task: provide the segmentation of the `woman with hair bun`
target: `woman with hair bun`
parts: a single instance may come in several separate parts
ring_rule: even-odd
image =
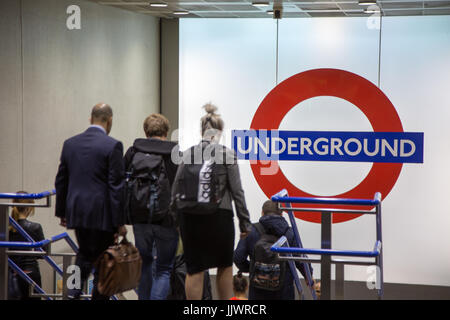
[[[246,235],[250,231],[251,225],[240,178],[239,170],[235,153],[219,143],[224,126],[224,122],[217,112],[217,107],[209,103],[203,107],[207,113],[200,120],[202,140],[199,144],[192,147],[183,153],[183,160],[178,169],[172,192],[172,197],[177,212],[187,269],[186,283],[186,299],[198,300],[202,298],[204,271],[213,268],[217,268],[217,274],[216,281],[219,299],[228,301],[232,296],[232,270],[235,234],[232,201],[234,201],[241,235]],[[193,203],[197,204],[189,207]],[[207,206],[212,203],[212,207]]]

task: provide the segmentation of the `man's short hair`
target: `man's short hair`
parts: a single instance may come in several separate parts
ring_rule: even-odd
[[[264,202],[262,209],[264,215],[282,215],[282,211],[279,208],[277,203],[270,200],[268,200]]]
[[[91,115],[92,120],[100,121],[103,122],[107,122],[113,115],[112,108],[107,104],[103,103],[99,103],[94,106],[92,110]]]
[[[164,116],[160,114],[152,114],[146,118],[143,125],[144,131],[147,137],[167,137],[169,130],[169,123],[168,119]]]

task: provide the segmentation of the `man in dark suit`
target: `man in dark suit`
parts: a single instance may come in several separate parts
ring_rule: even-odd
[[[93,107],[91,117],[91,126],[84,132],[65,141],[62,150],[59,167],[55,182],[56,192],[56,216],[61,219],[61,225],[69,229],[74,229],[79,246],[79,251],[76,258],[76,265],[80,268],[81,276],[81,285],[85,282],[91,272],[94,263],[104,250],[114,243],[116,234],[126,235],[125,221],[123,211],[124,172],[122,143],[108,136],[112,126],[112,110],[109,105],[101,103]],[[105,300],[110,298],[100,294],[97,289],[98,274],[95,270],[92,299]],[[82,291],[82,287],[69,290],[69,298],[78,299]]]

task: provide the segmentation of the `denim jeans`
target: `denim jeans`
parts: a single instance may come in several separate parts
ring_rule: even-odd
[[[142,271],[141,278],[138,289],[138,294],[139,300],[163,300],[167,297],[170,287],[170,277],[174,262],[179,237],[176,229],[172,227],[165,227],[153,224],[135,224],[133,227],[135,238],[135,244],[141,254],[142,260]],[[156,261],[154,261],[153,248],[155,248]]]

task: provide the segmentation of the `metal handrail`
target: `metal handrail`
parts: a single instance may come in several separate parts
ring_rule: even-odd
[[[370,258],[379,257],[381,250],[381,242],[376,240],[374,251],[364,251],[342,250],[320,249],[315,249],[284,247],[280,246],[278,242],[277,242],[271,247],[271,251],[279,253],[303,254],[324,255],[338,256],[361,257]]]
[[[42,247],[48,244],[64,239],[75,252],[76,253],[79,251],[77,246],[67,232],[62,233],[53,237],[50,239],[43,240],[38,242],[34,242],[31,237],[27,234],[25,230],[12,219],[13,221],[14,228],[20,232],[24,237],[32,242],[0,242],[0,247],[13,248],[35,248],[40,249],[43,251]],[[26,281],[37,288],[38,292],[42,295],[46,294],[43,290],[16,265],[8,257],[8,261],[11,267]],[[44,258],[55,270],[58,274],[63,275],[63,270],[49,257],[44,255]],[[117,296],[114,295],[110,297],[113,300],[118,300]]]
[[[285,188],[271,197],[272,201],[280,203],[279,207],[286,210],[289,216],[295,239],[301,241],[300,237],[293,213],[295,211],[306,211],[311,210],[320,211],[322,216],[322,249],[303,248],[301,244],[296,248],[283,246],[286,241],[282,236],[270,249],[278,254],[281,260],[292,260],[304,262],[316,262],[311,259],[297,256],[284,256],[280,254],[298,255],[311,254],[321,256],[321,260],[316,261],[322,264],[321,273],[325,280],[322,282],[322,289],[327,292],[326,298],[331,298],[330,289],[331,273],[330,264],[336,264],[336,279],[338,283],[341,296],[343,296],[344,271],[343,267],[345,264],[358,265],[375,265],[379,268],[380,276],[380,287],[378,290],[378,295],[381,300],[383,293],[383,269],[381,207],[381,193],[377,192],[372,199],[321,198],[289,197],[287,190]],[[373,251],[335,250],[331,250],[331,214],[341,212],[350,213],[371,214],[376,216],[376,241]],[[352,261],[348,260],[342,261],[332,260],[330,256],[343,256],[367,258],[375,258],[374,262],[362,261]],[[332,205],[340,205],[371,206],[370,210],[352,210],[331,208]],[[302,204],[321,204],[330,205],[330,207],[321,209],[314,208],[292,208],[291,203]]]
[[[303,246],[301,238],[297,228],[295,224],[295,220],[291,210],[291,205],[289,203],[285,204],[285,205],[288,210],[288,214],[296,242],[301,249]],[[313,300],[317,300],[317,297],[314,286],[312,274],[309,263],[303,263],[304,268],[306,275],[307,286],[309,287]],[[300,281],[297,274],[296,269],[291,267],[291,272],[293,275],[296,284],[301,282]],[[286,243],[289,248],[289,244],[286,237],[282,236],[280,240],[284,237],[285,241],[281,242],[277,241],[280,247],[285,245]],[[284,191],[287,195],[287,190],[282,190],[279,194]]]
[[[70,236],[66,232],[59,234],[49,239],[45,239],[38,242],[16,242],[0,241],[0,247],[13,248],[41,248],[51,243],[64,239],[70,238]]]
[[[37,249],[40,253],[36,252],[36,256],[43,254],[41,252],[45,252],[42,247],[57,241],[64,239],[75,253],[78,253],[79,248],[67,232],[59,234],[49,239],[45,239],[36,243],[33,238],[13,219],[9,216],[9,222],[28,242],[14,242],[0,241],[0,249],[5,250],[8,248],[20,248]],[[22,203],[0,203],[1,207],[13,206],[30,207],[51,207],[50,197],[56,194],[56,189],[52,190],[46,191],[39,193],[32,193],[28,194],[20,193],[0,193],[0,199],[38,199],[47,198],[46,204]],[[45,292],[8,257],[8,265],[14,270],[27,282],[36,288],[41,295],[45,295]],[[63,275],[63,270],[48,255],[42,256],[58,274]],[[117,296],[113,295],[110,299],[118,300]],[[13,254],[18,255],[18,251]],[[5,254],[9,254],[7,250]]]
[[[29,241],[29,243],[23,242],[0,242],[0,247],[15,248],[34,248],[39,249],[40,252],[45,252],[42,247],[52,242],[59,241],[57,240],[65,239],[72,249],[77,253],[78,249],[76,245],[67,233],[63,233],[52,238],[53,241],[49,240],[45,240],[38,242],[34,242],[33,238],[13,219],[9,216],[9,221],[13,226],[23,237]],[[29,284],[35,288],[39,294],[44,296],[47,295],[43,289],[41,288],[8,257],[8,263],[11,268],[21,277]],[[47,255],[43,257],[56,272],[62,276],[64,271],[56,264],[56,262]],[[37,247],[32,246],[28,246],[24,247],[23,244],[37,244]],[[12,246],[2,245],[2,243],[7,243],[12,244]],[[47,300],[52,300],[49,296],[45,296]]]
[[[374,200],[362,199],[334,198],[318,197],[320,198],[296,197],[291,197],[287,196],[287,191],[288,190],[284,189],[270,198],[275,202],[288,203],[316,204],[344,205],[372,206],[375,206],[381,203],[381,193],[377,192],[374,196]]]
[[[12,217],[9,217],[9,222],[13,227],[18,232],[27,240],[31,242],[34,242],[34,240]],[[44,260],[46,260],[49,264],[58,274],[62,276],[63,275],[63,271],[56,263],[53,259],[48,256],[43,256]],[[78,252],[78,248],[77,246],[72,239],[71,239],[69,235],[68,237],[64,239],[67,241],[69,245],[76,254]],[[41,248],[37,248],[39,252],[40,251],[43,252],[45,251]]]
[[[19,267],[9,258],[8,259],[8,263],[11,268],[23,279],[28,283],[34,287],[39,293],[44,295],[46,294],[44,290],[38,285],[37,285],[33,279],[32,279]],[[49,297],[46,297],[47,300],[53,300]]]
[[[35,200],[44,198],[56,194],[56,190],[54,189],[52,190],[46,191],[39,193],[26,193],[28,194],[20,193],[0,193],[0,199],[33,199]]]
[[[78,251],[78,247],[68,233],[66,232],[53,237],[49,240],[44,240],[39,242],[35,242],[32,238],[15,220],[10,217],[10,222],[17,231],[26,239],[31,242],[6,242],[12,244],[14,246],[1,245],[5,242],[0,242],[0,247],[15,248],[35,248],[40,250],[38,251],[44,251],[42,247],[50,243],[58,241],[64,239],[69,245],[76,254]],[[45,295],[46,293],[29,278],[18,266],[14,264],[16,266],[12,268],[26,281],[30,284],[36,287],[40,294]],[[48,256],[43,257],[58,274],[62,276],[64,271],[57,265],[55,261]],[[117,296],[110,297],[114,300],[118,300]],[[8,261],[11,267],[12,260],[8,258]],[[25,276],[25,277],[18,271],[16,270],[20,270]],[[37,246],[32,246],[29,244],[37,244]],[[27,246],[23,246],[24,243]]]

